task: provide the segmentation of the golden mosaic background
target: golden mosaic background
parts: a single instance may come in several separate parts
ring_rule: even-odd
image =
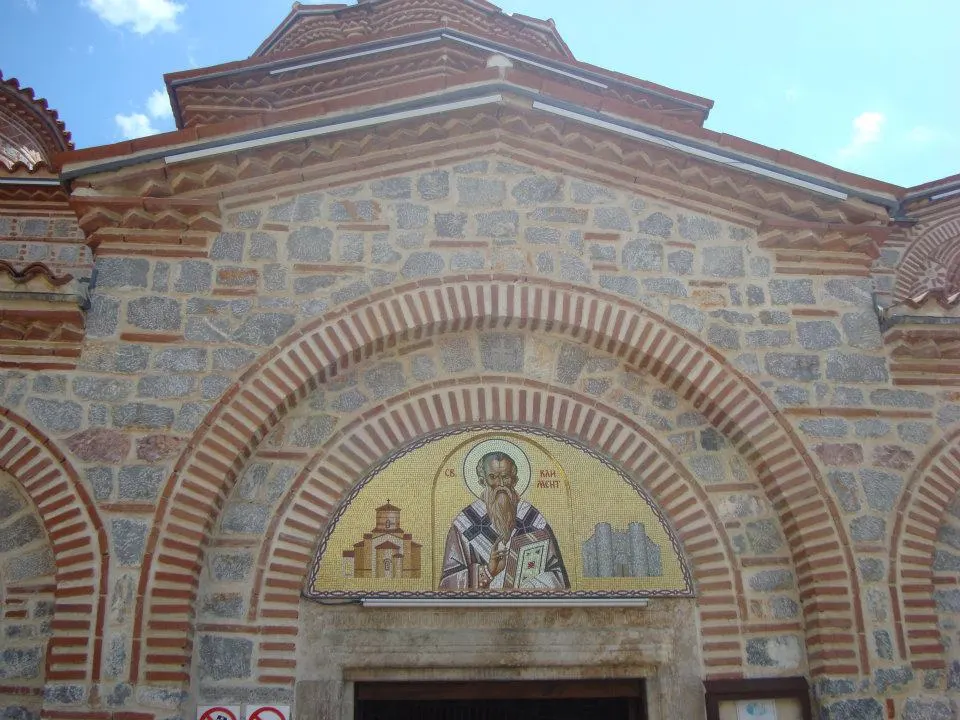
[[[446,537],[454,518],[476,499],[464,481],[464,459],[479,442],[501,438],[520,448],[529,460],[532,475],[528,489],[520,497],[538,509],[553,529],[569,578],[572,592],[592,596],[621,596],[692,595],[690,575],[678,552],[679,548],[656,509],[616,470],[579,447],[547,435],[511,430],[472,430],[435,438],[399,456],[373,473],[347,501],[322,540],[306,595],[317,598],[334,597],[449,595],[450,591],[437,591]],[[398,509],[401,529],[420,545],[420,577],[355,577],[345,573],[343,551],[351,549],[375,528],[377,509],[388,504]],[[624,531],[631,522],[643,523],[647,537],[660,548],[661,575],[644,577],[585,577],[582,543],[594,534],[597,523],[609,523],[615,531]],[[491,594],[493,590],[473,590],[470,594]]]

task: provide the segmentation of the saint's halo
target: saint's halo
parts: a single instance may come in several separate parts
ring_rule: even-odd
[[[531,476],[531,468],[529,460],[523,450],[515,444],[503,438],[492,438],[478,443],[468,452],[464,461],[463,472],[464,481],[472,494],[478,498],[482,497],[483,487],[477,473],[477,467],[480,459],[488,453],[501,452],[509,456],[513,461],[517,469],[517,482],[515,489],[518,495],[522,496],[529,487]]]

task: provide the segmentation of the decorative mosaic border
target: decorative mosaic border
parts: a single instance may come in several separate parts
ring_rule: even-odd
[[[365,599],[488,599],[492,601],[507,599],[599,599],[675,597],[695,597],[689,565],[674,529],[658,505],[645,490],[606,457],[584,445],[541,428],[509,424],[474,424],[425,436],[387,456],[369,472],[343,499],[329,520],[317,550],[307,584],[302,593],[303,598],[316,601],[361,601]],[[452,591],[315,591],[313,587],[330,538],[339,521],[366,484],[398,459],[437,440],[478,431],[523,433],[546,438],[569,445],[596,460],[615,473],[641,496],[666,531],[673,549],[679,560],[685,588],[675,590],[659,589],[645,590],[628,590],[529,592],[521,590],[500,591],[482,590]]]

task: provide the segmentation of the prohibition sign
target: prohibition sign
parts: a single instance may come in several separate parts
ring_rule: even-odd
[[[237,720],[237,716],[229,709],[224,707],[209,707],[200,716],[198,720]]]
[[[287,720],[287,715],[280,709],[275,707],[265,706],[256,709],[249,715],[248,720]]]

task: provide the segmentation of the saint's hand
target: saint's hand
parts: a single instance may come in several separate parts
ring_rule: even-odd
[[[507,547],[502,545],[498,542],[491,551],[490,560],[488,567],[488,571],[493,578],[504,570],[506,565],[506,561]]]

